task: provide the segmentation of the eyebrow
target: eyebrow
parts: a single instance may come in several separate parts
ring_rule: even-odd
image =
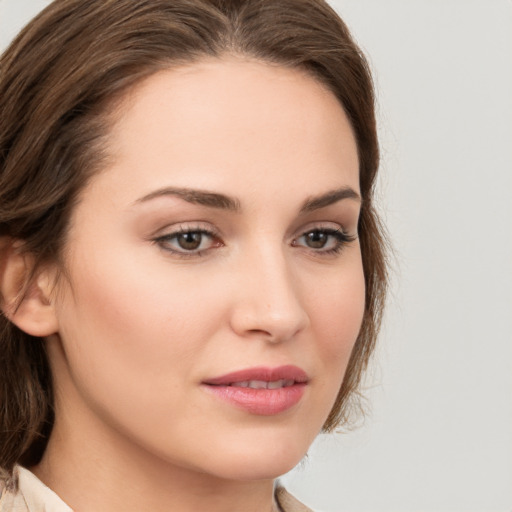
[[[152,192],[137,200],[135,204],[146,202],[156,198],[168,196],[174,196],[193,204],[197,204],[213,208],[221,209],[236,212],[241,212],[240,200],[218,193],[188,188],[166,187]],[[362,202],[361,196],[355,190],[350,187],[343,187],[338,189],[332,190],[317,196],[313,196],[305,200],[300,209],[301,214],[311,212],[331,205],[345,199],[350,199]]]
[[[300,213],[308,213],[331,205],[345,199],[351,199],[362,203],[362,198],[355,190],[350,187],[343,187],[338,189],[332,190],[320,195],[311,197],[305,201],[300,209]]]
[[[146,202],[159,197],[170,196],[174,196],[193,204],[197,204],[209,207],[237,212],[240,212],[241,208],[240,203],[237,199],[229,197],[223,194],[187,188],[166,187],[150,193],[137,200],[135,204]]]

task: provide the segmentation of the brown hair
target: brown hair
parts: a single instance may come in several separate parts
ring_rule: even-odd
[[[359,231],[366,285],[366,303],[363,321],[338,398],[324,426],[326,432],[348,421],[352,403],[373,349],[382,313],[386,288],[385,239],[373,205],[373,188],[379,160],[372,81],[366,61],[340,18],[323,0],[87,0],[56,0],[24,28],[0,59],[0,251],[13,240],[22,240],[25,250],[35,259],[35,269],[43,263],[59,261],[69,219],[78,193],[93,173],[101,168],[104,152],[101,143],[108,132],[107,111],[112,102],[130,87],[159,70],[192,62],[203,57],[232,53],[307,71],[330,88],[339,100],[351,122],[357,142],[360,165],[360,184],[363,200]],[[0,466],[9,472],[17,462],[27,465],[35,464],[43,453],[53,422],[51,374],[42,340],[28,335],[0,315]]]

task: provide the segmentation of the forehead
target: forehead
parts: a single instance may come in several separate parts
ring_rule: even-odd
[[[271,173],[280,187],[294,178],[314,174],[318,180],[334,181],[321,186],[339,187],[338,177],[344,174],[358,190],[358,161],[356,144],[350,124],[340,104],[332,92],[304,71],[258,61],[229,56],[221,59],[207,59],[175,69],[161,71],[149,77],[126,95],[119,105],[117,117],[109,137],[109,148],[115,168],[123,168],[124,179],[144,178],[149,192],[152,187],[150,173],[158,182],[168,178],[176,186],[189,186],[191,179],[195,186],[212,189],[250,179],[257,181],[258,177]]]

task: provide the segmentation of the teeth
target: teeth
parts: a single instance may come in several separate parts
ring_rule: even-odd
[[[231,386],[255,389],[278,389],[284,387],[288,387],[293,385],[295,381],[288,379],[283,379],[279,380],[266,382],[268,381],[255,380],[235,382],[231,384]]]
[[[250,381],[249,382],[249,386],[247,387],[254,389],[266,389],[268,384],[266,381],[252,380]]]

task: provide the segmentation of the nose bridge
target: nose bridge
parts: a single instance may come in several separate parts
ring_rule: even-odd
[[[250,252],[250,257],[244,257],[242,268],[244,276],[241,292],[233,317],[234,328],[241,334],[261,335],[273,341],[283,341],[292,337],[306,326],[309,320],[302,301],[299,283],[295,279],[290,259],[285,252],[283,244],[273,244],[267,243]]]

